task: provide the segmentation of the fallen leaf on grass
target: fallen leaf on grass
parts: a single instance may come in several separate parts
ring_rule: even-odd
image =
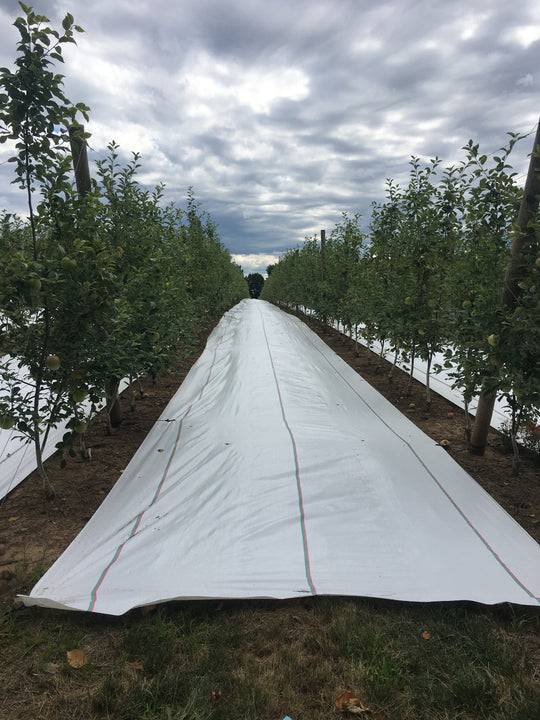
[[[426,640],[430,639],[431,636],[429,632],[428,631],[424,631],[422,634],[422,638]]]
[[[74,649],[74,650],[66,652],[67,660],[70,666],[74,668],[78,668],[82,667],[88,663],[89,659],[87,655],[82,650],[78,649]]]
[[[133,662],[132,665],[133,669],[140,672],[144,670],[143,664],[140,662]]]
[[[373,718],[376,720],[383,720],[383,717],[377,713],[364,706],[360,699],[356,698],[351,690],[345,690],[335,699],[335,706],[338,711],[345,713],[347,712],[353,714]]]
[[[338,696],[335,701],[335,706],[337,710],[342,711],[344,710],[344,703],[349,702],[354,696],[351,690],[346,690],[341,692]]]
[[[212,691],[212,702],[213,704],[217,704],[221,699],[222,698],[222,694],[221,691]]]

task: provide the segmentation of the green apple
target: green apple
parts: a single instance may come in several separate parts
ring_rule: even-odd
[[[408,295],[405,299],[405,304],[410,305],[414,304],[413,303],[413,299],[409,296]]]
[[[62,258],[61,262],[61,266],[64,270],[69,271],[75,268],[77,262],[76,260],[69,257],[70,256],[66,256]]]
[[[498,346],[500,342],[500,338],[499,336],[495,334],[491,334],[488,338],[488,342],[490,346],[494,347]]]
[[[60,362],[60,358],[56,355],[52,354],[54,355],[49,355],[46,359],[45,363],[48,369],[55,371],[59,369],[61,363]]]
[[[462,305],[463,309],[470,309],[472,305],[472,304],[471,300],[467,299],[463,301]]]
[[[11,429],[15,423],[15,418],[9,415],[5,414],[4,415],[0,415],[0,429],[7,430]]]
[[[82,434],[86,432],[87,428],[87,423],[82,421],[74,425],[73,429],[76,434]]]
[[[151,338],[151,342],[155,344],[156,343],[159,341],[160,337],[160,333],[156,331],[157,332],[152,333]]]
[[[437,306],[437,300],[433,298],[432,298],[428,300],[428,303],[427,303],[430,308],[436,308]]]
[[[29,287],[37,291],[41,289],[42,285],[41,280],[38,278],[29,278],[28,283]]]
[[[75,402],[79,403],[84,401],[86,399],[87,395],[87,394],[86,390],[82,389],[76,389],[72,394],[72,398]]]

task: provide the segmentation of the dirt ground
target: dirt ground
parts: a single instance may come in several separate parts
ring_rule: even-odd
[[[87,434],[87,445],[92,448],[92,460],[74,458],[61,470],[58,460],[49,460],[46,466],[57,496],[52,502],[44,499],[39,478],[35,472],[9,494],[0,504],[0,612],[7,610],[13,604],[16,593],[27,593],[33,584],[71,542],[96,510],[127,464],[203,349],[210,331],[210,327],[200,334],[196,350],[155,382],[145,378],[137,388],[137,400],[135,412],[130,410],[127,392],[122,396],[124,422],[108,436],[103,416],[97,419]],[[387,377],[389,366],[383,360],[382,367],[373,353],[361,347],[358,354],[353,341],[334,330],[303,318],[331,348],[427,434],[438,442],[448,440],[447,452],[484,488],[540,543],[540,469],[536,460],[524,452],[519,476],[512,476],[512,455],[504,452],[500,436],[492,431],[485,457],[469,455],[464,432],[465,420],[463,411],[434,393],[430,409],[426,413],[423,387],[415,381],[411,397],[406,393],[407,377],[399,371],[391,384]]]

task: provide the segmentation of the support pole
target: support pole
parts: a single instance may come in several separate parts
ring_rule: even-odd
[[[69,136],[77,190],[81,197],[85,197],[91,190],[91,182],[87,152],[87,145],[84,136],[84,125],[74,125],[69,127]],[[123,419],[118,394],[118,390],[119,382],[115,379],[111,379],[106,385],[106,406],[109,426],[115,427],[121,423]]]
[[[529,223],[533,224],[538,213],[540,194],[540,121],[537,130],[522,199],[516,223],[520,227],[520,232],[516,233],[512,244],[501,296],[501,305],[509,309],[514,308],[517,304],[520,292],[518,284],[521,279],[522,269],[521,253],[526,247],[535,231],[533,227],[528,227]],[[497,391],[496,387],[491,393],[480,395],[471,437],[470,452],[476,455],[484,455]]]
[[[91,189],[91,183],[87,153],[87,149],[86,142],[84,138],[84,126],[80,125],[74,125],[69,128],[69,136],[74,169],[77,189],[80,196],[83,197],[89,193]]]
[[[323,228],[321,231],[321,278],[324,283],[326,276],[326,272],[325,251],[326,233]]]

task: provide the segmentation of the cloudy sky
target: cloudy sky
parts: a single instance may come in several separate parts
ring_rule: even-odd
[[[282,253],[325,227],[329,232],[344,212],[361,212],[368,224],[371,201],[383,199],[386,178],[406,179],[410,156],[439,157],[450,164],[464,158],[460,148],[472,137],[487,154],[505,144],[507,131],[531,133],[540,115],[540,0],[288,0],[26,0],[37,12],[47,15],[56,28],[67,11],[85,31],[65,53],[66,95],[74,102],[83,101],[91,107],[91,159],[104,157],[107,144],[115,139],[128,159],[132,150],[142,153],[141,182],[151,186],[164,181],[167,199],[183,205],[188,185],[217,224],[221,239],[247,272],[262,271]],[[21,12],[16,0],[0,0],[0,66],[12,66],[18,34],[11,24]],[[24,213],[24,195],[10,184],[12,169],[5,146],[0,146],[0,209]],[[526,172],[532,137],[515,149],[514,165],[521,175]]]

